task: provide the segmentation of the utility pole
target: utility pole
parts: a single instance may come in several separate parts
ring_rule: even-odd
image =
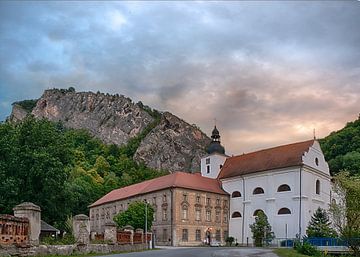
[[[145,204],[145,237],[146,249],[148,249],[147,236],[147,201],[146,199],[144,200]]]

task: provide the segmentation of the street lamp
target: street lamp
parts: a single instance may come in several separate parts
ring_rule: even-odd
[[[145,237],[146,249],[148,249],[147,238],[147,201],[148,200],[144,199],[145,205]]]

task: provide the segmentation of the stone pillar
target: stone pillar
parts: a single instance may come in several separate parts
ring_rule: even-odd
[[[128,232],[130,232],[131,233],[130,240],[131,245],[133,245],[134,229],[132,226],[128,225],[124,227],[123,230],[123,231]]]
[[[108,241],[114,244],[117,242],[117,231],[115,222],[111,221],[110,221],[106,223],[105,224],[104,240],[107,241]]]
[[[18,205],[13,208],[15,218],[16,217],[21,217],[28,218],[29,222],[29,230],[28,234],[29,238],[29,243],[32,245],[39,245],[39,238],[41,230],[41,211],[40,207],[30,202],[25,202]]]
[[[77,244],[81,245],[88,244],[89,244],[90,240],[90,224],[89,217],[83,214],[80,214],[73,217],[73,234],[75,238]]]

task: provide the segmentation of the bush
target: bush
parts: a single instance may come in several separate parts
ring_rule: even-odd
[[[57,238],[49,236],[42,239],[41,242],[42,243],[46,245],[68,245],[75,244],[76,242],[74,236],[67,234],[61,238],[59,237]]]
[[[299,253],[302,254],[310,256],[321,256],[320,250],[319,252],[315,247],[310,244],[305,242],[306,243],[301,244],[300,242],[296,242],[294,245],[295,250]]]
[[[228,245],[231,246],[234,241],[235,241],[234,237],[230,236],[231,237],[227,237],[226,240],[225,240]]]

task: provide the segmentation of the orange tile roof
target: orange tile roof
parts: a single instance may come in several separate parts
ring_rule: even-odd
[[[168,188],[184,188],[216,193],[226,195],[227,193],[221,189],[221,182],[216,179],[214,179],[203,177],[199,174],[194,174],[182,172],[176,172],[171,174],[153,179],[114,190],[99,199],[88,207],[92,207],[100,205],[106,203],[128,198],[134,196],[152,192]]]
[[[301,165],[302,163],[302,157],[305,152],[314,144],[314,140],[310,140],[308,141],[300,142],[276,147],[262,150],[250,153],[227,158],[220,173],[219,174],[218,179],[228,178],[257,172],[262,171],[275,169]]]

